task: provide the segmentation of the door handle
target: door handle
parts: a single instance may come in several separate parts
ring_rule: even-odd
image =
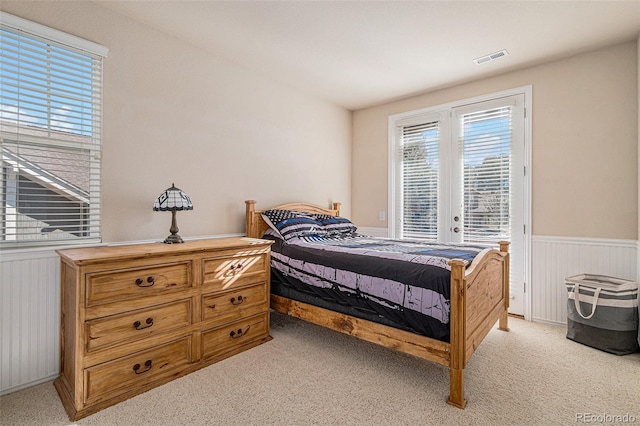
[[[460,231],[459,227],[455,226],[457,227],[452,228],[453,232],[455,233],[459,233]],[[460,217],[457,215],[453,217],[454,222],[458,222],[460,221]]]

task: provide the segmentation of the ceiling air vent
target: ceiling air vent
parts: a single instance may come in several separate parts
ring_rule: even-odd
[[[503,49],[503,50],[487,55],[474,59],[473,61],[478,65],[497,59],[508,55],[508,51]]]

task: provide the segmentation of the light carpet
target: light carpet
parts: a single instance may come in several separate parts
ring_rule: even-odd
[[[445,367],[366,342],[283,315],[272,313],[271,332],[274,340],[147,392],[73,423],[69,421],[51,382],[0,397],[0,424],[6,425],[328,425],[565,425],[585,423],[620,424],[631,421],[640,424],[640,353],[624,356],[611,355],[566,339],[564,327],[509,318],[511,332],[492,330],[468,363],[465,374],[467,409],[461,410],[445,403],[449,390],[449,373]]]

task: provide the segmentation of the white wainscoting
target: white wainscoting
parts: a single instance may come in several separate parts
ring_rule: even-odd
[[[52,249],[15,253],[0,253],[0,395],[8,393],[53,379],[58,375],[60,346],[59,339],[60,310],[60,271],[59,258]]]
[[[8,393],[54,379],[59,373],[60,343],[60,260],[53,248],[14,250],[0,253],[0,395]],[[223,234],[184,238],[188,240],[243,236],[244,234]],[[146,240],[111,243],[107,245],[137,244],[153,242],[157,240]]]
[[[0,395],[8,393],[53,379],[59,374],[59,328],[60,302],[59,259],[53,250],[23,251],[0,255]],[[640,275],[640,242],[633,240],[614,240],[533,236],[531,253],[532,291],[532,320],[562,324],[566,323],[566,293],[564,285],[564,277],[582,273],[592,273],[636,280]],[[358,231],[364,234],[384,237],[388,236],[387,228],[363,228]]]
[[[640,282],[640,240],[638,240],[636,246],[637,261],[636,265],[637,271],[636,280],[639,284]]]
[[[567,296],[564,279],[571,276],[584,273],[604,275],[633,280],[637,280],[639,272],[638,267],[638,244],[636,240],[619,240],[563,237],[537,236],[532,236],[531,259],[531,320],[562,324],[566,324],[566,311]]]

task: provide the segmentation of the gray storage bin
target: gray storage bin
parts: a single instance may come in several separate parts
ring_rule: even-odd
[[[602,275],[583,274],[565,278],[565,284],[568,292],[567,311],[567,338],[575,341],[613,354],[622,355],[638,351],[640,338],[638,322],[639,315],[638,300],[638,286],[637,282]]]

